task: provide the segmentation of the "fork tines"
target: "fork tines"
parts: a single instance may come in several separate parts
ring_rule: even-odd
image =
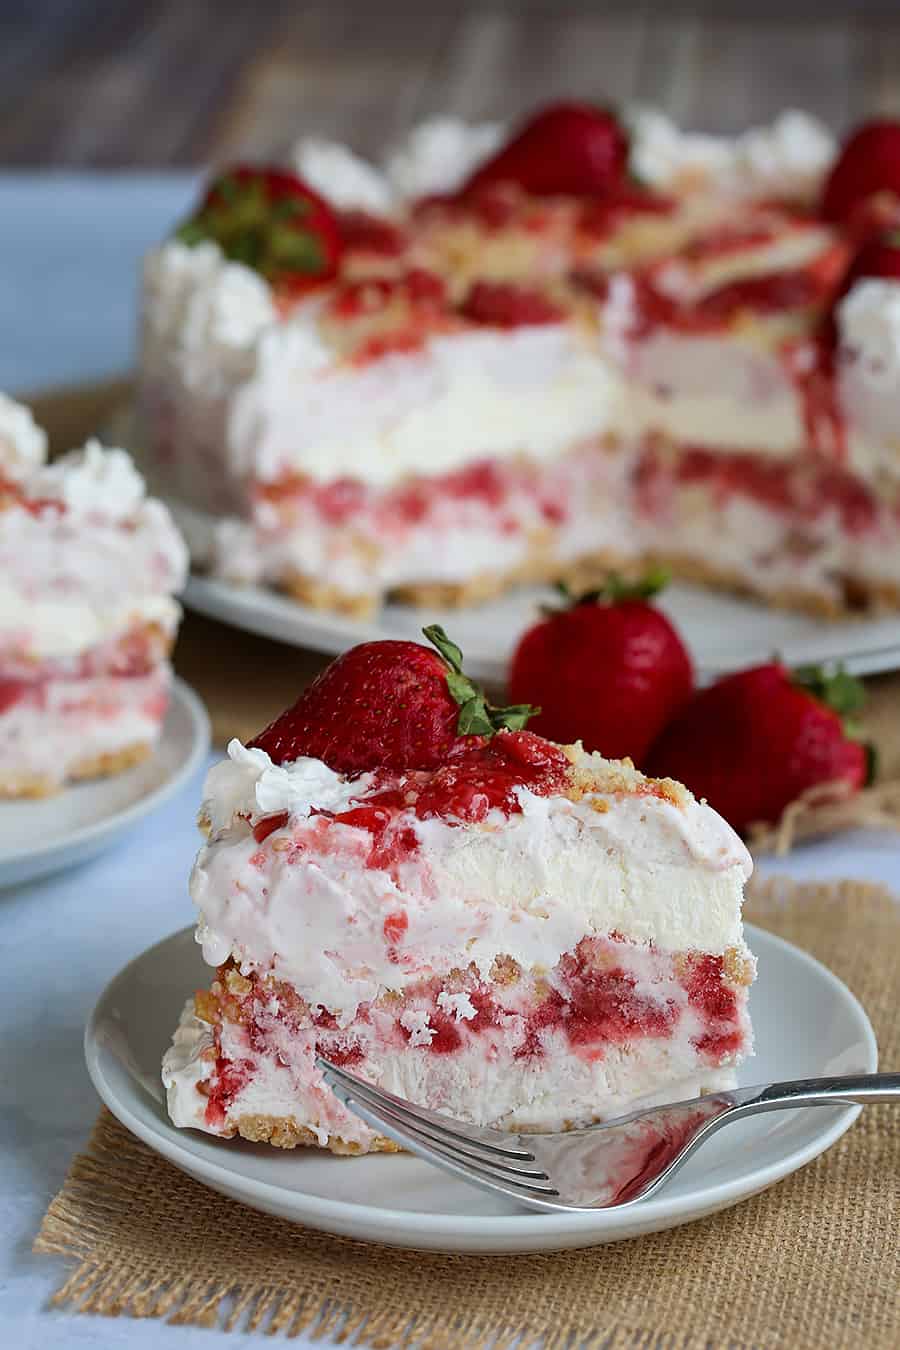
[[[558,1195],[545,1172],[538,1170],[534,1155],[520,1147],[518,1137],[510,1144],[487,1142],[482,1131],[471,1129],[372,1086],[319,1056],[316,1061],[326,1083],[340,1100],[374,1128],[381,1130],[401,1146],[429,1161],[503,1193],[551,1199]]]

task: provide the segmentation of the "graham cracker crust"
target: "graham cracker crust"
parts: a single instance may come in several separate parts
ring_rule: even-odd
[[[665,565],[674,578],[751,599],[777,609],[803,613],[829,621],[900,610],[900,585],[847,574],[834,578],[834,591],[802,586],[776,586],[770,589],[752,582],[737,572],[688,555],[647,552],[631,557],[603,551],[563,563],[548,555],[544,545],[514,569],[503,572],[486,571],[460,582],[418,582],[391,588],[388,593],[354,594],[310,577],[293,574],[283,580],[281,588],[299,602],[315,610],[336,613],[362,620],[373,618],[387,599],[422,609],[456,609],[476,606],[498,598],[517,586],[564,583],[575,594],[601,585],[612,569],[627,575],[639,574],[650,566]]]
[[[65,779],[61,780],[39,775],[23,775],[0,781],[0,799],[42,799],[59,793],[67,783],[116,775],[146,760],[153,751],[151,743],[141,742],[117,751],[86,758],[77,762],[69,771]]]
[[[316,1134],[309,1128],[300,1124],[292,1117],[278,1117],[267,1115],[250,1114],[239,1117],[234,1123],[232,1134],[236,1133],[248,1141],[269,1144],[278,1148],[312,1147],[324,1149],[338,1156],[357,1156],[373,1152],[399,1153],[403,1151],[395,1142],[383,1136],[376,1135],[368,1148],[364,1148],[358,1142],[344,1139],[339,1136],[330,1136],[327,1145],[322,1146]]]

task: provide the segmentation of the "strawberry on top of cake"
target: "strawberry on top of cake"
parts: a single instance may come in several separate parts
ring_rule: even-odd
[[[104,450],[96,440],[47,464],[46,438],[24,406],[0,396],[0,796],[42,795],[60,788],[66,781],[116,771],[145,756],[159,735],[172,676],[167,660],[181,613],[173,594],[184,585],[187,551],[164,505],[146,497],[144,484],[124,450]]]
[[[529,706],[493,707],[463,673],[459,649],[436,626],[425,631],[437,651],[409,642],[366,643],[337,658],[294,705],[245,747],[235,740],[207,779],[200,819],[207,836],[190,878],[204,958],[216,970],[211,985],[189,1001],[162,1070],[174,1124],[291,1147],[306,1143],[349,1154],[390,1147],[332,1097],[314,1063],[318,1053],[423,1106],[496,1128],[560,1129],[619,1113],[637,1101],[672,1099],[726,1086],[751,1045],[746,996],[755,968],[742,936],[740,907],[750,857],[722,819],[673,781],[647,779],[630,765],[546,740],[527,729]]]
[[[522,581],[540,581],[663,560],[679,575],[830,614],[900,599],[896,443],[891,424],[897,401],[896,275],[870,254],[878,285],[853,273],[859,249],[900,221],[895,169],[899,124],[877,123],[849,140],[840,155],[826,129],[797,111],[731,139],[683,132],[653,109],[614,110],[571,100],[545,107],[514,128],[439,120],[417,129],[380,169],[319,138],[299,143],[286,167],[238,165],[217,175],[188,221],[146,260],[140,391],[141,434],[155,475],[194,512],[197,557],[231,581],[273,583],[306,603],[366,615],[387,596],[422,604],[474,602]]]

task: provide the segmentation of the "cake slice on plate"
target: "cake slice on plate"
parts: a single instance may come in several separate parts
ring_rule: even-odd
[[[194,867],[190,890],[200,914],[197,936],[215,978],[187,1004],[162,1070],[174,1124],[289,1147],[307,1143],[350,1154],[392,1147],[345,1109],[324,1085],[314,1061],[317,1053],[404,1097],[462,1120],[502,1128],[559,1130],[623,1112],[634,1104],[683,1097],[728,1086],[752,1042],[746,1002],[755,964],[741,936],[742,888],[752,866],[746,850],[728,824],[674,781],[647,779],[630,765],[545,740],[523,729],[529,708],[493,709],[461,672],[460,653],[439,629],[428,629],[438,653],[410,641],[363,644],[336,660],[289,710],[246,747],[235,740],[207,780],[200,822],[208,836]]]
[[[168,700],[171,672],[167,659],[181,614],[173,595],[185,583],[187,550],[164,505],[145,496],[144,484],[124,450],[104,450],[97,441],[46,464],[46,438],[25,407],[0,394],[0,797],[45,796],[70,781],[115,773],[146,756],[159,735]]]

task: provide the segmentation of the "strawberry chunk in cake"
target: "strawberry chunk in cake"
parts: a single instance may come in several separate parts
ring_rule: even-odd
[[[123,450],[103,450],[96,441],[47,465],[46,439],[26,408],[0,395],[0,796],[43,796],[70,781],[115,772],[145,757],[158,737],[167,705],[171,674],[167,659],[181,612],[172,594],[182,587],[186,572],[186,549],[164,505],[145,497],[144,484]]]
[[[155,475],[190,510],[197,558],[229,581],[274,583],[307,603],[365,615],[388,596],[423,604],[477,601],[522,580],[548,580],[664,560],[677,574],[828,613],[900,600],[900,507],[893,421],[900,385],[898,273],[880,252],[862,273],[852,260],[871,235],[900,222],[900,124],[877,124],[851,139],[839,159],[829,134],[799,112],[733,139],[685,134],[653,110],[622,115],[577,102],[546,107],[513,132],[441,121],[419,128],[381,173],[340,146],[301,142],[288,170],[239,166],[216,179],[192,218],[146,261],[140,393],[141,437]]]
[[[235,741],[207,781],[201,819],[208,836],[194,867],[190,889],[200,914],[197,936],[215,978],[188,1003],[162,1070],[174,1124],[291,1147],[307,1143],[350,1154],[392,1147],[345,1109],[326,1088],[314,1063],[319,1053],[395,1093],[460,1119],[501,1128],[558,1130],[619,1113],[638,1102],[672,1099],[728,1086],[751,1043],[746,999],[755,968],[742,936],[740,909],[750,857],[721,818],[673,781],[647,779],[629,765],[548,741],[524,729],[528,707],[493,709],[461,673],[459,652],[438,628],[427,631],[442,655],[407,641],[364,644],[335,661],[294,707],[246,747]]]

